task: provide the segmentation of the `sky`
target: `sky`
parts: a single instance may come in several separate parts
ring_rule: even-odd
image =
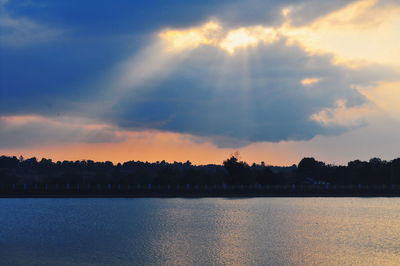
[[[390,160],[400,156],[400,2],[396,0],[221,0],[217,1],[203,0],[96,1],[60,0],[0,0],[0,154],[61,160],[90,160],[121,162],[131,160],[152,161],[190,161],[195,164],[219,163],[238,151],[242,160],[271,165],[295,165],[304,157],[314,157],[327,163],[340,165],[356,159],[367,160],[374,157]]]

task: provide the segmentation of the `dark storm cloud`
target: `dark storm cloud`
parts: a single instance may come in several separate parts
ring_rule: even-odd
[[[232,56],[214,48],[206,47],[196,50],[186,62],[170,77],[156,85],[146,86],[139,91],[133,92],[132,97],[125,97],[125,102],[119,103],[114,109],[120,112],[111,120],[126,128],[154,128],[162,130],[186,133],[214,138],[220,145],[227,145],[219,138],[222,136],[243,141],[260,141],[307,140],[317,135],[339,134],[347,128],[336,126],[327,127],[313,120],[309,117],[327,108],[333,108],[339,100],[346,101],[348,107],[360,106],[368,101],[352,86],[356,84],[370,85],[382,78],[387,78],[387,71],[377,68],[351,70],[331,63],[331,56],[309,56],[299,47],[285,45],[284,40],[270,46],[261,46],[238,52]],[[304,86],[299,82],[306,78],[320,78],[320,83]]]

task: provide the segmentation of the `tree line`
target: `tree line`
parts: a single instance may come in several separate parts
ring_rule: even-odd
[[[50,159],[42,159],[38,161],[35,157],[27,159],[7,156],[0,156],[0,184],[123,184],[142,185],[147,184],[162,185],[218,185],[222,184],[237,185],[251,185],[255,184],[266,185],[317,184],[400,184],[400,158],[389,161],[374,158],[368,161],[355,160],[340,166],[332,165],[319,161],[312,157],[304,158],[296,165],[288,167],[269,166],[264,163],[250,165],[239,159],[237,155],[232,155],[220,165],[211,164],[207,165],[193,165],[190,161],[170,163],[163,161],[153,163],[137,161],[130,161],[123,163],[114,164],[108,161],[104,162],[95,162],[91,160],[67,161],[60,161],[54,162]]]

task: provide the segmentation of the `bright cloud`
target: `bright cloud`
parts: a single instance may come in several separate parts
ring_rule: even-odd
[[[167,43],[167,51],[180,51],[188,49],[193,49],[198,47],[202,45],[212,45],[218,42],[218,35],[221,30],[221,26],[216,22],[210,21],[201,26],[188,29],[180,30],[166,30],[160,33],[159,37]]]
[[[322,17],[311,24],[303,27],[298,27],[291,25],[290,20],[281,27],[281,32],[288,37],[290,42],[299,42],[309,53],[333,53],[335,56],[335,62],[355,66],[368,63],[376,63],[400,66],[400,55],[398,43],[400,42],[400,5],[392,3],[387,4],[383,3],[378,4],[378,0],[362,0]]]
[[[253,27],[244,27],[228,31],[225,37],[220,41],[219,46],[223,49],[232,54],[234,53],[236,49],[244,48],[258,45],[261,42],[265,44],[269,44],[274,42],[278,40],[278,38],[276,30],[272,28],[263,27],[259,26]]]
[[[300,81],[300,83],[304,86],[306,86],[320,82],[322,80],[319,78],[306,78]]]
[[[290,9],[285,8],[281,11],[286,20],[281,26],[269,27],[261,25],[228,29],[215,22],[209,22],[199,27],[180,30],[164,30],[158,36],[166,42],[167,50],[172,51],[179,51],[196,48],[202,45],[209,45],[219,47],[232,55],[237,49],[254,46],[260,44],[271,44],[282,38],[287,38],[288,44],[299,43],[311,54],[320,53],[331,53],[335,55],[334,62],[346,64],[350,66],[357,66],[364,62],[400,65],[400,53],[397,45],[400,41],[400,5],[386,4],[377,5],[377,0],[361,0],[336,11],[326,15],[306,26],[292,26],[290,15]]]
[[[206,23],[199,27],[181,30],[165,30],[160,33],[159,36],[165,43],[167,52],[178,52],[196,48],[202,45],[206,45],[215,46],[220,48],[231,54],[233,54],[237,49],[255,46],[262,42],[266,44],[272,43],[278,40],[278,33],[274,28],[270,27],[257,26],[251,27],[245,27],[229,30],[224,29],[218,22],[211,21]]]
[[[311,115],[311,119],[326,126],[337,125],[349,126],[351,125],[356,126],[360,126],[365,123],[366,117],[370,118],[377,115],[377,111],[372,103],[368,103],[354,107],[348,107],[346,104],[346,100],[340,98],[336,103],[334,107],[325,108],[319,112]]]

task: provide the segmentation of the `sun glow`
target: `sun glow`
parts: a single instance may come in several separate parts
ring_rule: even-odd
[[[202,45],[213,45],[218,42],[219,34],[220,36],[221,26],[216,22],[210,21],[198,27],[182,30],[171,30],[169,29],[162,32],[157,36],[164,41],[166,45],[166,50],[170,52],[175,52],[189,49],[193,49],[198,47]]]
[[[256,26],[250,27],[241,27],[236,29],[228,30],[224,29],[218,22],[210,21],[200,26],[182,30],[173,30],[169,29],[162,32],[158,35],[161,40],[164,41],[166,51],[171,52],[179,52],[196,48],[203,45],[208,45],[218,47],[224,50],[230,54],[233,54],[237,49],[255,46],[261,42],[267,44],[272,43],[279,39],[277,31],[271,27]]]
[[[277,33],[273,28],[269,28],[260,26],[256,26],[254,27],[250,27],[246,28],[244,27],[232,30],[227,32],[226,36],[219,42],[219,47],[227,51],[228,53],[233,54],[236,50],[240,48],[244,48],[258,45],[261,41],[266,44],[275,42],[278,38]]]

